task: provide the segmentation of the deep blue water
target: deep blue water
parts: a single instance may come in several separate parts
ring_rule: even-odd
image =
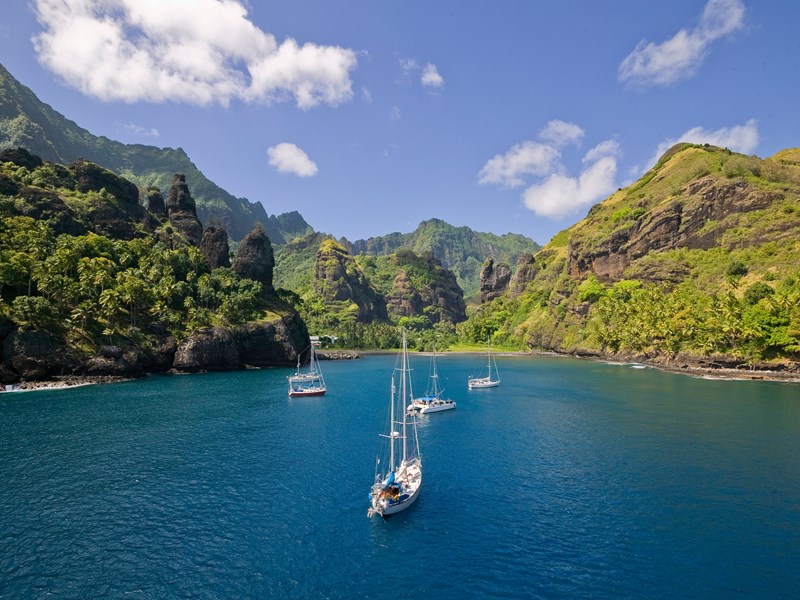
[[[324,398],[287,398],[285,369],[185,376],[157,376],[134,382],[62,390],[0,395],[0,598],[261,598],[517,598],[797,598],[800,594],[800,386],[768,382],[708,381],[646,369],[557,358],[519,357],[498,358],[502,387],[468,392],[465,381],[480,359],[445,355],[439,359],[440,378],[458,409],[423,417],[419,431],[425,481],[417,504],[385,521],[365,517],[385,415],[393,356],[370,356],[361,361],[322,363],[330,391]],[[428,359],[412,356],[416,389],[423,392]]]

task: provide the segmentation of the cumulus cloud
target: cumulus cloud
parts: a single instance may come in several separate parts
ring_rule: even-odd
[[[440,75],[436,66],[430,63],[428,63],[424,68],[421,75],[421,84],[426,87],[437,88],[443,87],[445,82],[441,75]]]
[[[589,150],[582,160],[583,164],[594,162],[604,157],[609,157],[618,158],[621,154],[621,149],[619,144],[616,140],[610,139],[599,143],[593,148]]]
[[[559,147],[580,142],[584,135],[583,129],[572,123],[555,120],[548,123],[538,136],[550,144],[531,141],[526,141],[514,146],[506,153],[496,155],[486,163],[479,173],[479,182],[499,184],[508,187],[518,187],[525,183],[526,178],[539,178],[538,182],[527,188],[522,195],[523,203],[537,215],[555,219],[560,218],[596,202],[609,194],[617,187],[615,183],[621,148],[616,140],[611,139],[601,142],[589,150],[582,158],[582,169],[578,177],[571,177],[562,163]]]
[[[133,123],[126,123],[121,126],[122,131],[131,134],[138,136],[156,138],[160,136],[160,132],[155,128],[149,128],[143,127]]]
[[[699,144],[706,143],[721,147],[725,147],[737,152],[748,154],[752,153],[758,145],[759,141],[758,125],[756,119],[750,119],[746,124],[729,127],[725,127],[715,130],[708,130],[698,126],[688,130],[676,138],[665,140],[659,144],[654,154],[648,162],[648,168],[653,166],[668,149],[677,143],[684,142]]]
[[[611,156],[604,156],[586,166],[576,179],[563,174],[553,174],[542,183],[528,188],[523,195],[524,204],[537,215],[555,219],[560,218],[596,202],[614,191],[617,168],[617,159]]]
[[[269,164],[274,167],[280,172],[293,174],[302,177],[308,177],[313,176],[317,173],[318,169],[317,165],[311,160],[305,152],[296,145],[291,143],[281,143],[268,149]]]
[[[525,141],[514,146],[504,154],[497,154],[486,163],[479,173],[479,183],[484,184],[492,183],[510,187],[517,187],[524,184],[523,175],[536,175],[541,176],[551,172],[558,161],[560,154],[557,149],[551,146],[531,141]]]
[[[274,36],[261,30],[249,20],[245,4],[239,0],[35,0],[36,17],[44,30],[33,38],[38,61],[83,93],[108,101],[182,102],[201,105],[217,104],[226,105],[233,99],[269,103],[292,100],[303,110],[322,103],[335,105],[352,99],[350,73],[357,65],[356,53],[349,49],[308,43],[300,45],[292,38],[278,44]]]
[[[718,39],[731,34],[742,28],[745,20],[745,8],[742,0],[709,0],[705,6],[698,26],[691,30],[681,29],[671,38],[659,44],[642,40],[633,51],[619,64],[618,77],[620,81],[645,86],[665,86],[694,75],[706,56],[712,43]]]
[[[584,130],[576,124],[559,120],[551,120],[542,130],[539,134],[540,138],[558,148],[566,146],[570,144],[579,144],[583,138],[585,134]]]
[[[407,83],[414,80],[418,75],[420,83],[424,87],[429,88],[433,91],[439,90],[444,87],[445,81],[438,71],[437,66],[431,63],[427,63],[423,68],[414,58],[399,58],[398,62],[403,74],[402,80]]]

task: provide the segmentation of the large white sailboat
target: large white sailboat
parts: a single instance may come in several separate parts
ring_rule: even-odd
[[[478,389],[495,387],[500,384],[500,378],[496,363],[491,351],[490,336],[487,340],[487,375],[482,377],[468,377],[468,389]]]
[[[300,355],[298,355],[298,361],[297,370],[295,374],[288,377],[289,385],[289,396],[295,397],[306,396],[320,396],[325,394],[327,390],[322,371],[316,358],[315,347],[312,343],[310,349],[309,364],[306,370],[301,369],[300,360]]]
[[[391,398],[388,433],[381,436],[388,440],[386,456],[378,456],[376,463],[375,481],[370,490],[368,518],[376,514],[385,517],[407,509],[418,497],[422,481],[422,460],[419,451],[415,415],[409,413],[405,408],[412,394],[406,335],[404,331],[400,369],[395,367],[391,380]],[[399,392],[395,385],[395,375],[399,372],[400,381]],[[384,463],[380,464],[383,457]]]
[[[456,408],[456,404],[453,400],[442,397],[444,390],[440,387],[436,359],[435,347],[431,359],[431,371],[429,379],[428,387],[424,395],[413,399],[411,403],[408,407],[408,411],[416,411],[420,414],[424,414],[454,409]]]

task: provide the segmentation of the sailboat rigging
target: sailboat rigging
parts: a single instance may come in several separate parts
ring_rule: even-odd
[[[289,385],[289,396],[295,397],[302,396],[320,396],[325,394],[327,390],[324,378],[316,356],[314,344],[310,344],[309,364],[306,370],[301,369],[299,353],[298,360],[297,370],[295,374],[288,377]]]
[[[406,335],[404,331],[400,370],[395,367],[391,378],[390,411],[388,433],[380,436],[388,439],[388,464],[384,463],[386,471],[381,473],[381,456],[376,459],[375,480],[369,492],[370,507],[368,511],[368,518],[376,514],[384,517],[405,510],[417,499],[422,484],[422,461],[419,450],[415,416],[404,409],[412,395]],[[395,385],[395,375],[399,371],[400,380],[399,393]],[[402,420],[396,422],[397,413],[402,414]],[[399,431],[394,428],[400,426]]]
[[[499,371],[498,373],[496,362],[491,351],[490,337],[487,337],[487,375],[483,377],[468,377],[468,389],[478,389],[494,387],[498,386],[500,383]]]
[[[456,408],[456,404],[453,400],[442,398],[444,390],[439,385],[439,379],[436,360],[436,352],[434,346],[431,362],[431,368],[428,385],[425,395],[412,399],[411,403],[408,407],[408,411],[416,411],[421,414],[425,414],[435,412],[439,412]]]

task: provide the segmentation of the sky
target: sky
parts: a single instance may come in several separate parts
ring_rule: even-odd
[[[49,105],[94,134],[126,142],[184,149],[205,175],[232,194],[262,203],[271,215],[297,209],[315,229],[352,240],[415,229],[420,221],[434,217],[479,231],[524,234],[542,244],[586,215],[591,206],[639,178],[674,142],[711,143],[764,158],[800,143],[797,103],[800,96],[800,3],[795,0],[615,1],[455,0],[389,2],[300,0],[4,0],[0,30],[0,63]]]

